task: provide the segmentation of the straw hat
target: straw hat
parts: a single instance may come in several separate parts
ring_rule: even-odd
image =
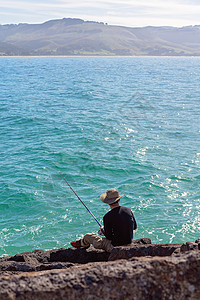
[[[109,204],[112,204],[118,201],[119,200],[121,200],[119,199],[125,195],[119,195],[119,193],[117,189],[111,188],[113,189],[108,189],[106,193],[101,194],[100,198],[102,202]]]

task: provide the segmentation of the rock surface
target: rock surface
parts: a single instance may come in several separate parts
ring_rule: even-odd
[[[140,239],[135,241],[131,246],[115,247],[110,254],[101,250],[97,250],[92,247],[85,249],[73,249],[75,248],[53,250],[45,252],[40,250],[18,254],[14,256],[0,258],[0,299],[4,300],[23,299],[25,300],[34,299],[84,299],[192,299],[196,300],[200,298],[200,238],[194,242],[190,242],[179,244],[151,244],[150,239]]]

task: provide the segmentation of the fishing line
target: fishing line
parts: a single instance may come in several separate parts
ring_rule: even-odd
[[[77,194],[67,181],[61,173],[59,170],[59,172],[60,174],[63,179],[67,184],[69,187],[73,192],[79,200],[84,206],[87,210],[97,223],[101,228],[102,226],[100,223],[89,209]]]

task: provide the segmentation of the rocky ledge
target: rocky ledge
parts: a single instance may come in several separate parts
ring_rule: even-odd
[[[38,250],[23,253],[12,256],[0,258],[0,300],[6,300],[22,299],[24,300],[35,299],[51,300],[64,299],[143,299],[200,299],[200,238],[194,242],[189,242],[177,244],[151,244],[151,240],[146,238],[133,241],[132,246],[115,247],[110,254],[101,250],[97,250],[92,247],[85,249],[60,249],[48,251]]]

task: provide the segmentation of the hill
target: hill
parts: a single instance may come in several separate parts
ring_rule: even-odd
[[[189,26],[180,28],[172,27],[154,27],[150,26],[141,28],[135,28],[119,26],[113,26],[97,22],[86,21],[79,19],[63,18],[65,19],[51,20],[41,24],[27,24],[21,23],[17,25],[16,24],[0,25],[0,56],[17,55],[31,55],[35,56],[44,55],[105,55],[150,56],[200,56],[200,26]]]

